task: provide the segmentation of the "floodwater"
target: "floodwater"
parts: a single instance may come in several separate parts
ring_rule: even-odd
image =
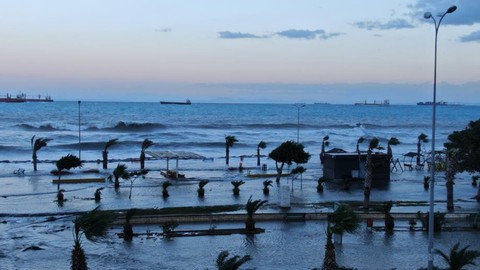
[[[50,182],[54,177],[47,174],[51,164],[41,164],[39,173],[27,172],[22,176],[7,174],[0,176],[0,243],[0,269],[68,269],[70,262],[70,253],[73,245],[72,222],[75,212],[91,210],[98,206],[102,209],[154,208],[235,204],[244,205],[250,196],[254,199],[269,199],[268,204],[258,212],[278,212],[278,187],[274,184],[268,197],[262,193],[264,179],[250,179],[245,176],[247,172],[229,171],[185,171],[191,179],[186,181],[173,181],[174,186],[169,187],[170,197],[165,200],[161,198],[161,183],[165,181],[153,164],[147,164],[152,170],[146,179],[138,179],[133,183],[132,200],[128,199],[130,181],[122,182],[122,186],[117,193],[110,182],[72,185],[62,185],[67,200],[62,208],[54,202],[57,187]],[[322,266],[325,241],[325,223],[321,221],[301,222],[258,222],[257,227],[265,228],[267,232],[253,236],[238,235],[222,236],[180,237],[172,239],[164,239],[160,237],[138,237],[128,243],[116,235],[122,230],[118,225],[110,229],[106,238],[93,242],[84,239],[82,243],[91,269],[215,269],[216,256],[224,249],[238,256],[249,255],[254,259],[244,265],[244,269],[311,269]],[[361,269],[416,269],[427,266],[427,256],[428,234],[421,231],[409,232],[407,220],[397,220],[397,231],[390,235],[379,229],[367,229],[364,225],[357,233],[345,235],[342,245],[336,245],[337,260],[339,265]],[[320,175],[320,169],[314,169],[301,180],[282,179],[282,183],[291,187],[291,212],[328,212],[333,210],[320,203],[363,200],[362,183],[355,183],[350,191],[343,191],[341,183],[327,183],[324,193],[317,193],[315,175]],[[373,189],[371,197],[372,202],[389,200],[417,203],[413,205],[395,203],[392,213],[426,211],[429,191],[423,190],[423,176],[429,173],[425,171],[392,172],[390,183]],[[477,190],[470,184],[470,174],[459,174],[455,187],[455,213],[472,212],[477,214],[480,210],[480,204],[473,199]],[[446,252],[457,242],[480,251],[479,231],[445,231],[435,236],[435,247]],[[435,190],[435,211],[445,212],[445,187],[443,175],[439,173]],[[196,193],[198,179],[210,179],[204,199],[198,199]],[[230,180],[244,180],[239,197],[232,196]],[[161,232],[159,225],[133,227],[136,233]],[[181,224],[177,229],[208,229],[212,224]],[[214,223],[217,228],[243,228],[243,223]],[[98,187],[104,187],[102,200],[98,204],[91,198]],[[14,171],[16,164],[5,164],[5,171]],[[375,220],[374,227],[379,228],[383,225],[383,220]],[[444,266],[440,257],[435,256],[436,265]],[[24,250],[32,245],[39,247],[43,250]],[[55,215],[58,219],[54,221],[47,221],[48,215]],[[85,169],[94,168],[98,164],[87,164]],[[33,214],[28,217],[20,217],[15,214]]]

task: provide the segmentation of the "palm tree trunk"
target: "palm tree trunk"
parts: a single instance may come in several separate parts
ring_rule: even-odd
[[[421,151],[421,144],[419,141],[417,144],[417,149],[416,164],[419,165],[420,165],[421,161],[420,159]]]
[[[86,270],[88,269],[86,257],[83,249],[81,246],[79,241],[77,242],[76,240],[74,247],[72,251],[71,262],[71,270]]]
[[[227,143],[226,148],[226,165],[229,165],[229,147]]]
[[[260,149],[261,148],[257,147],[257,166],[260,166]]]
[[[325,143],[323,140],[321,149],[320,158],[321,164],[323,164],[324,155],[325,151]]]
[[[370,203],[370,196],[372,179],[373,169],[372,159],[371,154],[371,150],[369,149],[367,153],[366,166],[366,170],[364,186],[364,202],[363,206],[365,209],[369,209]]]
[[[245,222],[246,226],[246,231],[250,232],[255,231],[255,221],[252,216],[251,218],[250,215]]]
[[[144,169],[145,165],[145,154],[142,150],[140,157],[140,168],[143,169]]]
[[[283,169],[284,163],[282,163],[282,164],[279,168],[277,161],[276,163],[277,174],[276,179],[276,183],[280,183],[280,180]]]
[[[332,240],[332,232],[330,232],[330,228],[327,228],[328,232],[327,233],[327,242],[325,246],[325,253],[322,270],[336,270],[338,269],[336,261],[335,247]]]
[[[103,162],[103,169],[107,169],[108,167],[108,151],[103,151],[102,153],[103,159],[102,164]]]
[[[447,153],[447,166],[445,174],[446,181],[447,195],[447,209],[451,212],[454,208],[454,199],[453,201],[454,196],[454,192],[453,188],[454,186],[455,172],[455,158],[452,153]],[[435,166],[434,163],[433,166]]]
[[[32,157],[33,164],[34,170],[35,171],[37,171],[37,158],[36,151],[34,151]]]

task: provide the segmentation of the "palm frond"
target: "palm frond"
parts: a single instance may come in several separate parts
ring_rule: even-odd
[[[428,136],[426,134],[422,133],[418,136],[418,142],[421,143],[419,142],[427,143],[428,141]]]
[[[154,145],[154,142],[148,139],[145,139],[142,143],[142,152],[149,148],[150,147]]]
[[[58,170],[58,171],[65,170],[63,169],[69,170],[73,168],[82,167],[82,162],[77,156],[70,154],[66,155],[68,156],[64,156],[60,158],[60,159],[56,161],[56,166]]]
[[[266,142],[262,140],[263,141],[260,141],[257,147],[263,149],[265,149],[267,145],[267,143]]]
[[[379,139],[375,137],[374,137],[370,140],[369,145],[369,149],[372,150],[378,148],[379,144]]]
[[[105,146],[104,151],[107,151],[110,147],[114,145],[118,142],[118,138],[114,138],[116,139],[112,139],[107,142],[106,142]]]
[[[263,184],[265,188],[271,186],[272,186],[272,182],[274,181],[270,180],[266,180],[262,182],[264,183]]]
[[[75,227],[75,234],[79,236],[81,231],[89,241],[95,240],[95,238],[101,237],[105,235],[109,226],[114,220],[116,215],[111,212],[98,211],[98,207],[93,210],[82,215],[77,217],[74,221]]]
[[[198,184],[199,188],[203,188],[205,185],[209,183],[209,180],[201,180]]]
[[[225,138],[226,142],[226,146],[227,145],[230,147],[232,147],[236,141],[237,142],[239,141],[234,137],[236,136],[226,136]]]
[[[391,137],[388,142],[388,145],[396,145],[400,144],[400,141],[395,137]]]
[[[242,181],[231,181],[231,183],[234,187],[238,187],[244,184],[246,182]]]
[[[266,203],[269,201],[265,200],[258,200],[252,201],[252,196],[250,196],[247,202],[246,207],[247,212],[248,216],[252,217],[255,212]]]

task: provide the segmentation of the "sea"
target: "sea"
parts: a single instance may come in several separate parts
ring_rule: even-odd
[[[162,105],[158,102],[143,103],[123,102],[59,102],[49,103],[0,103],[0,161],[4,163],[13,162],[31,162],[31,137],[52,139],[47,146],[38,152],[38,160],[43,161],[54,161],[67,154],[75,154],[88,163],[101,159],[106,142],[117,138],[119,143],[109,148],[109,157],[113,162],[139,158],[142,141],[147,138],[155,143],[149,150],[154,151],[189,151],[203,156],[208,160],[213,160],[215,165],[201,165],[216,169],[225,169],[225,136],[234,136],[238,140],[230,150],[230,165],[238,166],[243,155],[244,166],[256,165],[256,149],[260,141],[267,142],[267,147],[260,152],[265,156],[282,143],[289,140],[300,142],[313,157],[305,167],[318,166],[318,157],[324,136],[329,136],[329,146],[325,149],[338,148],[354,152],[359,137],[380,138],[380,146],[386,148],[388,140],[392,137],[399,139],[401,144],[393,147],[395,155],[402,159],[404,153],[416,151],[417,138],[422,132],[432,138],[432,106],[402,105],[378,106],[365,106],[322,104],[307,104],[303,107],[292,104],[223,104],[207,103],[187,105]],[[437,106],[436,121],[436,149],[440,151],[452,132],[465,129],[469,122],[480,118],[480,106],[457,106]],[[430,142],[422,145],[423,151],[430,152],[431,146]],[[368,147],[368,139],[359,149],[364,150]],[[269,160],[263,159],[262,163],[272,164]]]
[[[432,107],[415,105],[357,106],[350,104],[247,104],[194,103],[189,105],[162,105],[158,102],[119,102],[57,101],[49,103],[0,103],[0,269],[66,269],[70,267],[70,254],[73,243],[72,222],[77,211],[87,211],[97,207],[102,209],[156,208],[186,206],[204,206],[234,204],[243,205],[250,197],[269,200],[265,212],[285,211],[276,206],[279,189],[274,184],[268,197],[262,193],[262,179],[248,179],[246,173],[260,171],[255,157],[259,141],[267,142],[267,147],[261,150],[261,162],[272,174],[276,164],[267,155],[284,141],[299,141],[312,156],[307,164],[301,164],[307,169],[300,181],[287,178],[281,180],[291,186],[291,211],[332,211],[321,204],[327,202],[362,201],[363,194],[361,182],[353,185],[350,191],[343,190],[341,184],[327,183],[322,194],[316,191],[316,181],[323,173],[319,158],[323,137],[329,136],[329,145],[325,149],[340,148],[353,153],[360,137],[367,137],[367,142],[359,145],[360,150],[367,150],[369,138],[377,137],[384,148],[391,137],[397,137],[401,143],[393,147],[394,157],[403,162],[405,152],[416,152],[418,137],[422,132],[432,138]],[[258,222],[257,227],[266,228],[265,233],[253,236],[243,235],[196,237],[165,239],[155,234],[162,231],[159,225],[135,226],[134,231],[144,234],[127,243],[117,236],[122,226],[111,227],[106,238],[95,241],[81,240],[91,269],[215,269],[215,260],[220,251],[227,250],[233,255],[249,255],[253,258],[243,269],[312,269],[321,267],[324,253],[326,223],[322,221],[301,222]],[[374,230],[363,224],[358,233],[345,235],[342,245],[335,245],[338,264],[356,269],[416,269],[427,266],[428,233],[420,230],[412,232],[408,230],[408,220],[398,220],[393,235],[382,231],[383,220],[375,220]],[[55,169],[55,161],[68,154],[79,155],[84,162],[83,169],[72,169],[74,177],[83,177],[81,170],[98,169],[101,176],[108,176],[118,164],[126,164],[129,169],[138,169],[141,144],[146,139],[154,141],[150,151],[185,151],[201,155],[203,159],[173,161],[148,159],[146,167],[152,170],[146,178],[132,182],[133,196],[129,199],[129,181],[122,182],[120,191],[114,190],[111,182],[70,185],[63,185],[67,201],[61,207],[54,201],[57,188],[52,182],[51,170]],[[372,190],[372,201],[401,201],[406,203],[394,204],[393,213],[426,211],[429,192],[423,188],[423,177],[429,173],[425,171],[394,171],[388,186]],[[470,121],[479,120],[480,106],[468,105],[437,106],[435,150],[441,150],[452,132],[465,129]],[[470,174],[461,174],[455,184],[455,212],[478,211],[480,205],[472,198],[478,190],[470,184]],[[448,230],[435,236],[435,247],[447,253],[456,242],[479,250],[478,231],[462,231]],[[160,174],[167,166],[176,167],[187,176],[187,181],[173,181],[168,199],[160,198],[162,182],[166,180]],[[177,229],[239,228],[243,223],[218,223],[181,224]],[[38,153],[38,171],[33,173],[31,141],[33,137],[52,139]],[[436,211],[445,211],[445,185],[440,171],[436,189]],[[118,138],[118,143],[109,148],[109,169],[103,170],[100,162],[106,142]],[[230,148],[230,163],[226,165],[225,136],[234,136],[238,141]],[[205,199],[196,197],[197,181],[208,178]],[[239,197],[231,196],[231,180],[244,180]],[[97,203],[91,198],[98,187],[103,188],[101,202]],[[423,153],[431,150],[431,141],[421,145]],[[440,257],[436,256],[434,264],[445,267]],[[234,169],[241,165],[247,170],[243,172]]]

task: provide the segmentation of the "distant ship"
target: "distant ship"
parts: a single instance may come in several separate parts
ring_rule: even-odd
[[[5,95],[7,96],[5,97],[0,98],[0,102],[7,103],[15,103],[34,102],[53,102],[53,100],[50,96],[46,96],[42,98],[39,94],[38,97],[39,98],[27,98],[27,95],[23,93],[19,93],[14,97],[9,94]]]
[[[429,105],[429,106],[433,105],[433,102],[429,101],[425,102],[418,102],[417,105]],[[437,106],[440,105],[448,105],[448,103],[444,101],[439,101],[435,103]]]
[[[373,103],[369,103],[365,100],[364,102],[360,102],[354,103],[354,105],[359,106],[365,105],[370,106],[368,105],[373,106],[371,105],[376,106],[389,106],[390,104],[389,99],[388,101],[387,99],[382,102],[376,102],[375,99]]]
[[[161,104],[168,105],[168,104],[173,105],[191,105],[191,101],[188,99],[184,102],[178,102],[164,101],[160,101]]]

